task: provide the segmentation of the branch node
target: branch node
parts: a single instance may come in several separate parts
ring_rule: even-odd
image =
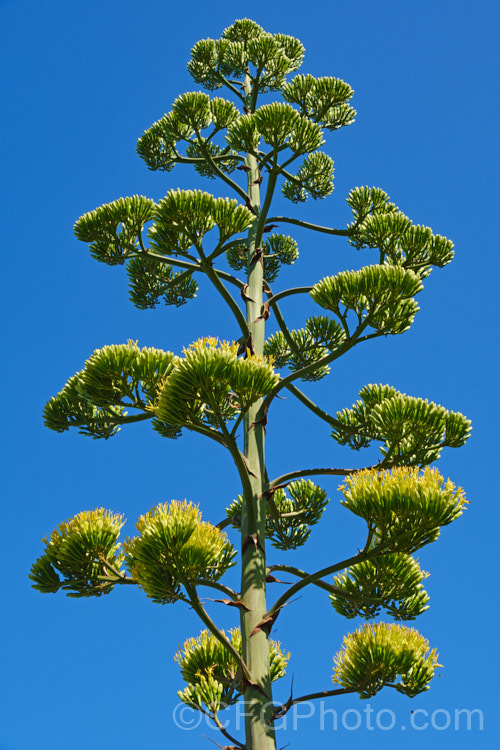
[[[262,248],[256,248],[253,254],[250,259],[249,264],[252,267],[255,263],[259,262],[264,269],[264,266],[263,255],[264,249]]]
[[[252,547],[259,548],[263,552],[265,552],[260,542],[259,537],[257,532],[254,532],[246,537],[242,545],[242,553],[244,553],[249,546],[254,546]]]
[[[240,343],[240,346],[237,352],[237,357],[243,354],[246,356],[243,358],[247,358],[249,351],[251,355],[255,355],[255,351],[254,347],[252,334],[250,333],[246,339]]]
[[[261,320],[267,321],[269,318],[271,313],[270,312],[270,306],[269,301],[265,301],[262,307],[262,311],[261,315],[256,318],[254,322]]]
[[[271,614],[266,614],[262,620],[256,625],[250,634],[250,638],[251,637],[261,630],[266,633],[268,637],[274,624],[276,620],[279,615],[282,608],[288,604],[284,603]]]
[[[261,418],[256,420],[250,425],[249,430],[253,429],[256,425],[262,425],[265,433],[266,431],[266,426],[268,422],[267,411]]]
[[[252,212],[256,217],[257,215],[257,213],[249,198],[247,196],[245,199],[245,204],[248,210]]]
[[[241,296],[244,301],[247,302],[255,302],[255,300],[246,294],[249,285],[245,284],[240,291]]]

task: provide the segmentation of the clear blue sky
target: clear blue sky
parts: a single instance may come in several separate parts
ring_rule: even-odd
[[[355,88],[356,124],[328,138],[327,149],[336,162],[336,190],[331,198],[299,208],[305,219],[340,227],[350,219],[344,197],[354,185],[380,185],[409,217],[455,240],[456,258],[450,266],[432,273],[420,298],[421,311],[409,333],[360,347],[339,362],[330,378],[309,390],[330,412],[352,404],[364,383],[390,383],[406,393],[434,400],[473,419],[474,433],[465,449],[445,451],[438,468],[466,489],[471,504],[466,514],[419,554],[422,567],[430,572],[431,608],[415,624],[439,651],[443,667],[428,693],[411,700],[387,690],[371,700],[373,731],[367,725],[365,712],[360,730],[342,728],[342,711],[367,708],[355,695],[329,700],[340,716],[336,731],[315,716],[280,734],[279,746],[350,749],[367,742],[386,748],[443,747],[488,749],[498,747],[497,570],[498,525],[496,472],[498,343],[496,339],[498,252],[498,4],[492,0],[357,1],[279,0],[261,4],[109,0],[0,0],[2,95],[2,203],[4,359],[3,367],[3,591],[0,750],[91,750],[212,746],[199,733],[218,738],[206,728],[188,731],[171,727],[177,689],[183,688],[173,656],[178,644],[201,629],[193,613],[180,605],[160,607],[127,586],[102,599],[76,600],[34,592],[28,579],[29,566],[42,551],[41,537],[78,511],[103,505],[128,517],[127,533],[134,534],[134,520],[156,503],[174,498],[199,502],[207,519],[217,523],[237,491],[237,475],[221,449],[193,435],[176,442],[163,440],[144,425],[132,426],[107,442],[47,431],[40,420],[43,405],[99,346],[131,340],[177,352],[200,335],[232,336],[234,327],[211,292],[203,286],[196,300],[184,308],[141,312],[130,305],[124,270],[96,263],[71,231],[79,215],[117,197],[139,193],[158,199],[172,187],[215,189],[184,167],[169,174],[149,173],[134,151],[137,137],[166,111],[179,93],[197,89],[185,69],[191,46],[200,38],[216,37],[237,18],[249,16],[267,29],[297,36],[307,48],[302,72],[341,77]],[[275,634],[294,655],[277,697],[287,699],[292,674],[295,694],[331,688],[332,657],[355,624],[334,614],[326,596],[308,591],[279,618]],[[335,445],[328,430],[287,400],[271,414],[268,436],[271,475],[307,465],[360,466],[371,463],[374,453],[354,453]],[[306,548],[285,560],[312,570],[352,553],[364,542],[363,529],[339,506],[336,482],[322,482],[333,500]],[[283,284],[311,284],[323,276],[372,261],[340,241],[297,233],[302,256]],[[455,708],[483,711],[483,732],[474,717],[472,731],[453,727]],[[395,710],[397,724],[391,731],[376,727],[375,716],[384,709]],[[428,711],[428,729],[410,728],[410,711]],[[225,611],[209,610],[226,628],[236,623]],[[299,325],[306,311],[291,312],[292,325]],[[379,724],[388,726],[390,715],[379,714]],[[355,714],[345,716],[345,724],[355,726]],[[270,562],[284,558],[274,550]]]

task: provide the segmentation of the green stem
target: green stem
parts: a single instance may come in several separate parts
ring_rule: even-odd
[[[106,581],[110,585],[118,585],[127,584],[138,585],[138,582],[131,578],[126,578],[120,577],[118,578],[114,576],[97,576],[98,580]]]
[[[236,96],[241,100],[244,105],[245,103],[245,98],[231,82],[226,78],[217,70],[215,70],[214,73],[225,86]]]
[[[211,262],[224,253],[232,247],[240,247],[244,244],[245,240],[240,239],[236,239],[231,241],[226,244],[219,243],[212,253],[207,256],[207,260]],[[238,282],[243,286],[245,282]]]
[[[355,592],[347,592],[333,584],[329,584],[319,578],[310,582],[314,585],[328,592],[344,598],[369,604],[378,604],[382,605],[385,600],[380,597],[367,597]],[[278,564],[267,567],[268,572],[280,571],[289,573],[303,579],[311,575],[300,569],[291,566]]]
[[[323,699],[327,697],[330,697],[358,692],[359,688],[339,688],[326,691],[317,692],[305,695],[287,702],[288,703],[277,708],[274,713],[274,720],[285,715],[292,706],[302,702],[318,699]]]
[[[246,79],[245,82],[245,100],[250,111],[252,114],[255,110],[259,91],[259,87],[258,83],[262,72],[262,68],[258,68],[256,72],[255,78],[251,78],[249,83]],[[250,100],[248,96],[248,91],[249,87],[251,92]]]
[[[245,723],[247,746],[253,750],[276,750],[274,730],[270,723],[272,712],[272,693],[270,671],[270,649],[267,635],[263,629],[255,630],[266,612],[266,586],[265,533],[266,501],[262,494],[266,476],[263,425],[256,422],[262,398],[247,410],[244,419],[244,452],[247,463],[253,474],[247,473],[247,481],[243,491],[242,526],[242,562],[241,601],[248,607],[248,611],[241,610],[240,616],[243,656],[259,688],[249,686],[245,693]],[[259,219],[256,218],[249,230],[247,243],[249,264],[246,315],[248,329],[250,333],[255,354],[263,355],[265,321],[260,317],[263,301],[263,266],[255,257],[255,252],[258,247]],[[258,218],[260,213],[260,201],[259,172],[256,157],[247,153],[248,200]],[[245,98],[249,109],[256,105],[249,74],[245,78]]]
[[[168,258],[165,256],[156,254],[148,248],[145,247],[142,236],[142,231],[139,231],[137,235],[142,254],[152,258],[161,260],[169,262],[173,264],[181,265],[176,259],[172,258]],[[196,257],[189,255],[185,250],[182,254],[190,260],[196,262]],[[127,258],[137,257],[141,257],[141,254],[132,254]],[[189,264],[182,264],[182,268],[183,267],[189,267]],[[176,248],[171,247],[170,250],[176,252]]]
[[[206,163],[205,158],[199,157],[187,157],[179,155],[179,157],[175,159],[176,163],[183,164],[202,164]],[[243,157],[237,155],[228,154],[224,155],[215,156],[211,155],[211,159],[215,162],[220,161],[226,161],[229,159],[236,161],[244,161]]]
[[[102,415],[106,417],[106,421],[115,426],[119,425],[132,423],[147,420],[145,419],[150,419],[154,416],[153,413],[147,413],[143,414],[140,414],[123,417],[114,417],[111,415]],[[71,422],[71,427],[83,426],[87,425],[92,427],[94,425],[98,427],[102,420],[96,419],[86,419],[84,420],[75,420]]]
[[[211,588],[219,591],[227,596],[234,601],[239,601],[239,595],[233,590],[229,587],[221,583],[216,581],[212,581],[205,579],[196,579],[191,581],[194,586]]]
[[[277,216],[268,219],[269,223],[288,223],[323,233],[339,236],[343,236],[347,237],[351,235],[351,230],[343,230],[320,226],[312,223],[288,217],[281,216]]]
[[[359,325],[353,335],[333,352],[287,376],[278,383],[263,401],[263,410],[267,411],[271,402],[283,388],[287,387],[295,380],[315,371],[317,368],[330,363],[341,356],[353,347],[357,342],[360,335],[370,322],[369,315],[363,322]]]
[[[245,661],[235,648],[222,632],[217,627],[204,608],[197,594],[195,587],[185,580],[183,580],[183,584],[189,597],[189,601],[193,609],[209,630],[224,647],[233,657],[241,669],[243,674],[247,679],[251,680],[251,675]]]
[[[210,438],[214,440],[220,444],[226,446],[223,436],[217,431],[203,425],[186,424],[185,427],[190,430]]]
[[[222,529],[226,528],[226,527],[235,523],[235,517],[231,516],[227,517],[220,522],[216,524],[217,528]]]
[[[145,247],[144,251],[129,256],[129,259],[134,258],[138,258],[142,259],[145,257],[160,263],[166,264],[186,269],[194,272],[198,271],[198,272],[202,271],[200,264],[181,260],[177,258],[169,256],[164,256],[156,253]],[[197,260],[194,257],[193,260]]]
[[[217,273],[205,255],[200,244],[198,248],[202,268],[205,273],[231,310],[241,330],[243,337],[247,338],[249,334],[246,320],[238,304],[221,281]]]
[[[144,253],[139,253],[129,256],[129,258],[143,258],[144,256],[159,263],[163,263],[185,269],[189,272],[196,272],[203,273],[205,272],[200,263],[192,263],[175,258],[158,255],[150,250],[146,249]],[[241,289],[245,286],[244,282],[227,272],[217,269],[213,269],[219,277],[231,283]],[[210,262],[213,257],[218,257],[213,255],[207,256],[207,261]],[[224,251],[230,246],[224,246],[221,252],[216,254],[219,255]],[[241,241],[235,241],[235,244],[241,244]],[[181,279],[176,279],[175,282]]]
[[[225,738],[232,742],[235,748],[242,748],[242,750],[245,750],[245,746],[241,743],[228,732],[224,727],[220,721],[216,712],[215,711],[211,717],[215,724],[217,728],[222,734]]]
[[[277,179],[278,173],[275,169],[275,161],[274,159],[273,167],[270,172],[265,197],[261,211],[259,213],[256,232],[256,237],[255,239],[258,247],[261,246],[263,229],[266,223],[267,216],[273,197]]]
[[[306,287],[297,287],[281,291],[275,295],[270,290],[265,292],[268,294],[268,302],[270,306],[274,306],[279,300],[292,295],[309,293],[313,288],[311,285]]]
[[[247,197],[247,195],[243,189],[233,180],[221,170],[214,161],[209,151],[205,148],[203,140],[197,132],[198,140],[198,144],[203,153],[204,158],[214,173],[223,181],[245,201]]]
[[[239,450],[234,437],[231,435],[227,442],[227,447],[230,452],[240,477],[244,499],[252,496],[252,486],[249,471],[245,462],[247,456],[243,456]],[[256,517],[254,503],[247,502],[247,509],[248,521],[250,525],[256,525]],[[219,528],[223,528],[222,527],[219,523]]]
[[[258,151],[253,154],[257,159],[261,159],[258,163],[259,170],[263,170],[272,159],[275,159],[280,152],[288,148],[288,146],[286,143],[274,148],[265,155],[264,152]]]
[[[294,175],[293,175],[283,168],[283,165],[278,165],[279,173],[286,178],[286,179],[299,185],[302,185],[302,183],[300,179],[299,179]]]
[[[99,561],[118,579],[123,580],[127,579],[127,581],[132,580],[127,578],[127,576],[123,573],[111,563],[102,555],[98,555]]]
[[[164,289],[165,290],[174,288],[177,285],[183,281],[183,280],[191,275],[191,271],[182,271],[176,278],[172,279],[168,282],[167,283]]]
[[[251,486],[249,480],[249,472],[244,457],[239,450],[233,433],[230,433],[224,420],[218,411],[214,399],[209,399],[212,410],[217,416],[225,447],[229,450],[239,474],[244,494],[251,491]]]
[[[318,580],[364,561],[380,555],[387,551],[387,547],[386,543],[380,543],[371,549],[363,551],[354,556],[309,575],[292,585],[275,603],[266,614],[271,615],[278,610],[292,598],[296,593],[309,584],[313,584]]]
[[[244,413],[240,412],[235,422],[231,431],[231,437],[236,440],[237,434],[237,430],[244,419]]]
[[[287,326],[283,316],[279,307],[275,302],[273,308],[278,325],[284,336],[287,343],[290,348],[291,352],[299,356],[300,356],[300,351]]]
[[[321,468],[303,469],[287,473],[280,476],[275,479],[267,485],[267,489],[271,489],[275,487],[284,485],[296,479],[307,476],[325,475],[340,476],[346,476],[364,470],[378,469],[381,465],[375,465],[361,469]]]
[[[245,283],[233,275],[227,272],[222,271],[218,269],[214,269],[220,279],[227,281],[237,287],[240,291],[245,288]]]
[[[296,386],[292,383],[288,383],[286,386],[287,390],[294,394],[298,400],[317,416],[333,427],[338,427],[340,423],[334,417],[330,415],[318,406]]]

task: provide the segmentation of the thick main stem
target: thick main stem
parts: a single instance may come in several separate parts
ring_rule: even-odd
[[[255,422],[261,405],[261,399],[249,409],[244,420],[244,451],[250,471],[250,486],[244,493],[242,520],[242,569],[241,598],[249,611],[241,611],[241,625],[243,656],[255,685],[249,685],[245,692],[246,750],[275,750],[275,735],[270,719],[273,713],[270,672],[270,653],[268,637],[265,627],[254,632],[266,613],[266,590],[265,525],[266,501],[263,495],[265,477],[264,426]],[[249,232],[248,241],[249,274],[247,295],[253,300],[247,302],[247,324],[254,353],[262,356],[264,340],[264,319],[257,320],[261,313],[263,298],[263,267],[257,251],[260,204],[259,173],[255,157],[248,155],[246,159],[249,202],[257,216]],[[249,109],[252,101],[252,86],[248,74],[245,78],[245,95]]]

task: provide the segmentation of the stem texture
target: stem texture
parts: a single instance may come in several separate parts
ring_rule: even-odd
[[[266,600],[265,519],[266,501],[263,495],[265,477],[264,426],[255,422],[263,400],[259,400],[249,409],[244,419],[244,450],[249,470],[249,486],[244,494],[242,518],[242,568],[241,599],[250,611],[241,611],[241,625],[243,656],[255,685],[249,685],[245,692],[246,750],[276,750],[275,737],[271,719],[273,710],[271,690],[269,644],[266,628],[255,630],[264,617],[267,609]],[[248,234],[248,296],[252,299],[246,303],[247,324],[250,335],[248,346],[255,354],[263,355],[265,321],[260,318],[263,300],[263,266],[257,249],[260,206],[259,172],[256,158],[249,154],[246,159],[248,182],[248,201],[257,216]],[[245,94],[248,109],[255,104],[249,75],[245,79]]]

